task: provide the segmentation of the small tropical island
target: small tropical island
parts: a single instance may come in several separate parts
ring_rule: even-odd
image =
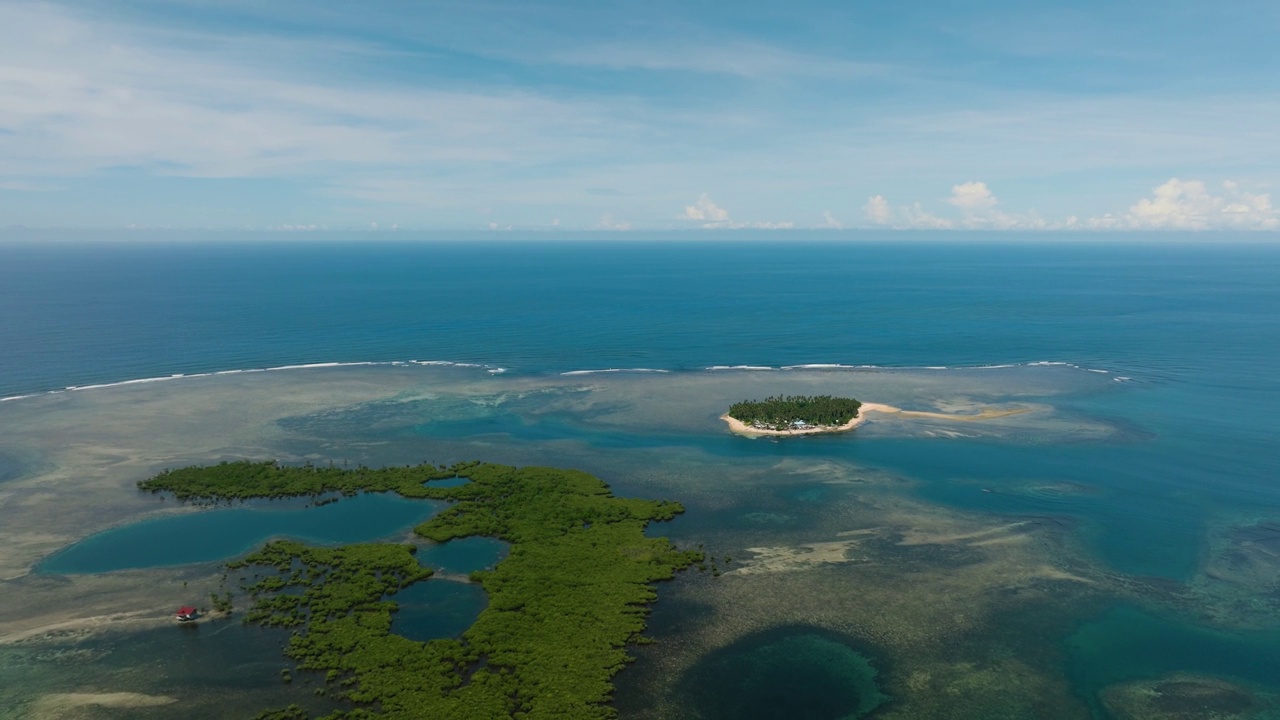
[[[864,415],[859,412],[865,406],[856,399],[824,395],[814,396],[779,396],[767,397],[764,401],[746,400],[733,404],[721,418],[727,422],[733,432],[749,436],[762,435],[787,436],[850,431],[864,420]]]
[[[414,529],[419,536],[441,543],[457,538],[485,536],[509,543],[509,555],[492,568],[470,575],[488,594],[489,604],[461,637],[414,641],[391,632],[397,592],[419,582],[442,582],[416,560],[414,543],[380,543],[319,548],[288,540],[276,541],[227,566],[245,573],[241,586],[252,600],[244,622],[294,629],[284,652],[300,670],[320,673],[328,695],[349,707],[324,716],[326,720],[363,718],[465,720],[564,718],[607,720],[618,716],[610,704],[614,677],[630,660],[628,644],[651,642],[642,635],[649,604],[656,600],[655,583],[704,560],[702,552],[678,549],[666,538],[645,535],[649,522],[670,520],[685,509],[676,502],[614,497],[606,483],[582,471],[542,467],[515,467],[474,462],[445,467],[426,465],[372,469],[280,465],[274,462],[234,462],[171,470],[138,484],[143,491],[171,493],[184,501],[211,503],[256,498],[351,496],[363,492],[395,492],[405,497],[452,501],[452,505]],[[311,716],[297,705],[263,712],[258,720],[302,720]],[[466,478],[463,484],[430,482]]]

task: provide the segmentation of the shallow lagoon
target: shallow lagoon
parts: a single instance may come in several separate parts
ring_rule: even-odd
[[[365,542],[401,535],[438,512],[445,503],[406,499],[393,494],[368,493],[315,506],[305,501],[269,501],[252,503],[250,507],[225,507],[134,523],[93,535],[46,559],[37,570],[46,573],[100,573],[126,569],[141,569],[230,560],[246,553],[273,537],[290,538],[324,546]]]
[[[22,593],[49,615],[74,615],[107,582],[119,612],[148,607],[166,585],[191,582],[188,595],[202,598],[218,586],[214,574],[171,562],[206,562],[232,556],[277,533],[333,543],[400,535],[434,510],[419,502],[372,494],[317,507],[236,507],[147,519],[171,503],[132,488],[157,468],[240,456],[374,464],[474,460],[580,467],[612,483],[616,494],[680,499],[689,513],[650,531],[708,549],[722,575],[695,572],[661,588],[650,631],[659,644],[637,649],[639,661],[619,677],[619,706],[627,717],[687,718],[691,700],[709,680],[701,662],[783,627],[809,628],[804,637],[838,638],[878,671],[876,717],[928,717],[957,693],[966,700],[967,717],[1083,717],[1100,712],[1093,697],[1108,685],[1164,670],[1209,670],[1263,684],[1197,648],[1196,604],[1226,606],[1227,595],[1186,598],[1178,581],[1200,576],[1195,551],[1207,521],[1233,522],[1228,502],[1191,502],[1185,476],[1161,477],[1178,460],[1161,457],[1178,447],[1116,413],[1139,392],[1109,378],[1065,366],[976,371],[780,371],[768,373],[674,373],[668,376],[498,377],[453,368],[337,368],[177,381],[161,387],[126,387],[7,403],[0,425],[9,442],[51,459],[51,473],[8,481],[7,503],[0,506],[0,536],[30,543],[31,513],[43,513],[42,529],[70,536],[112,516],[80,507],[106,501],[140,522],[105,531],[50,557],[40,573],[0,584],[0,593]],[[814,392],[840,392],[910,408],[965,413],[984,405],[1025,405],[1033,411],[992,423],[916,422],[884,417],[849,435],[775,441],[731,437],[715,417],[730,401],[771,392]],[[434,578],[402,592],[404,633],[459,632],[484,604],[474,587]],[[1136,637],[1121,651],[1079,649],[1096,622],[1101,637],[1124,635],[1106,612],[1119,601],[1166,608],[1165,646]],[[500,542],[423,546],[422,563],[458,575],[502,558]],[[253,530],[204,557],[154,555],[160,547],[134,548],[136,538],[223,538],[237,517]],[[33,638],[70,656],[108,637],[122,648],[165,642],[124,629],[115,634]],[[138,674],[108,672],[91,663],[75,667],[87,685],[147,691]],[[57,564],[97,546],[105,559],[82,570],[147,569],[61,576]],[[850,678],[827,678],[838,687],[862,687],[865,665],[850,659]],[[262,681],[263,665],[236,665],[256,682],[277,682],[283,658]],[[795,695],[790,706],[821,719],[829,706]],[[1244,643],[1231,652],[1270,663],[1269,646]],[[113,447],[121,459],[102,467],[83,448]],[[166,679],[166,693],[201,695],[198,684]],[[0,610],[0,630],[27,622],[10,606]],[[44,439],[47,428],[67,426],[74,419],[61,447]],[[32,685],[18,703],[38,701],[39,683]],[[822,641],[815,655],[845,654]],[[285,532],[270,514],[300,524]],[[141,581],[159,588],[150,594],[131,588]],[[199,415],[198,428],[173,419]]]

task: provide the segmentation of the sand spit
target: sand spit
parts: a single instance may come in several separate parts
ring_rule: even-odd
[[[116,709],[125,709],[167,706],[178,702],[177,698],[164,696],[130,692],[105,692],[103,693],[55,693],[45,695],[35,701],[29,709],[28,717],[32,720],[61,720],[78,715],[77,711],[84,711],[89,706]]]
[[[31,640],[64,639],[71,637],[79,638],[103,631],[124,629],[135,630],[172,624],[175,622],[165,608],[151,608],[143,610],[113,613],[94,616],[62,619],[38,625],[23,627],[0,636],[0,645],[20,643]]]
[[[200,605],[210,594],[222,590],[220,576],[204,566],[186,568],[122,571],[100,575],[46,576],[38,574],[0,584],[0,645],[73,641],[109,632],[132,632],[176,624],[172,614],[181,605]]]
[[[977,413],[965,414],[958,414],[924,411],[912,411],[881,403],[862,403],[857,416],[848,422],[838,426],[814,426],[784,430],[763,429],[748,425],[726,414],[719,417],[726,422],[733,433],[748,437],[773,436],[794,436],[839,433],[851,431],[867,420],[867,413],[872,412],[897,415],[899,417],[932,419],[965,422],[987,420],[1011,416],[1030,412],[1030,408],[996,409],[985,409]]]

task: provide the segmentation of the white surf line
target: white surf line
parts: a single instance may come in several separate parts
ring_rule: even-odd
[[[646,373],[667,374],[671,372],[670,370],[647,368],[609,368],[605,369],[577,370],[558,373],[562,376],[575,376],[597,374],[620,373]]]
[[[338,361],[292,364],[278,366],[251,368],[240,368],[194,373],[174,373],[170,375],[130,379],[126,380],[82,385],[70,385],[62,388],[32,393],[24,393],[0,398],[0,402],[11,402],[46,395],[54,395],[91,390],[96,390],[185,379],[254,373],[348,367],[429,365],[484,369],[491,374],[500,374],[508,372],[507,368],[498,367],[486,364],[445,361],[392,360],[394,361]],[[655,370],[652,372],[667,372]]]

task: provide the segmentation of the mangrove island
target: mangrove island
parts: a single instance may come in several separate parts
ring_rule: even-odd
[[[648,604],[656,600],[655,584],[703,560],[702,552],[677,550],[667,538],[645,536],[649,522],[669,520],[684,510],[679,503],[614,497],[606,483],[582,471],[541,467],[515,467],[470,462],[449,467],[419,466],[382,468],[293,467],[270,462],[237,462],[167,471],[138,485],[141,489],[199,502],[394,491],[405,497],[453,501],[452,505],[414,529],[418,535],[436,542],[481,535],[508,542],[510,554],[491,569],[470,574],[488,593],[489,604],[461,636],[417,642],[390,632],[396,593],[418,582],[440,582],[415,559],[413,544],[388,543],[319,548],[292,541],[276,541],[228,566],[247,573],[242,586],[253,600],[244,622],[295,628],[284,652],[300,669],[324,674],[328,694],[352,706],[323,716],[327,719],[432,717],[441,720],[572,718],[606,720],[618,714],[610,705],[613,676],[630,661],[625,645],[642,642]],[[295,720],[309,717],[301,707],[293,706],[260,714],[260,720]],[[466,477],[461,485],[432,486],[429,481]]]

